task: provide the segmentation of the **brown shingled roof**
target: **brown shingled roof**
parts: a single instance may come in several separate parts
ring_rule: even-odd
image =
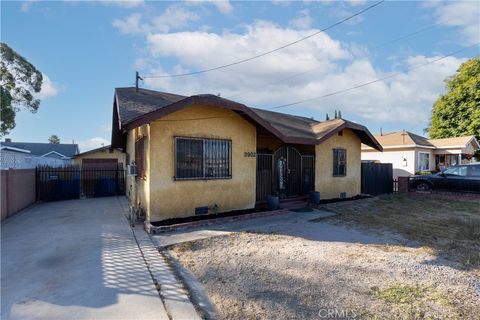
[[[471,141],[475,144],[477,148],[480,148],[478,141],[474,138],[476,137],[472,135],[470,136],[466,136],[450,138],[436,139],[429,139],[429,142],[438,148],[450,147],[467,146]]]
[[[477,147],[480,147],[474,136],[467,136],[451,138],[435,139],[428,139],[426,138],[407,131],[399,131],[397,132],[388,133],[381,135],[373,135],[376,139],[384,148],[393,147],[415,147],[438,148],[456,147],[465,146],[473,140]],[[369,148],[365,145],[362,145],[362,148]]]
[[[382,135],[374,135],[375,139],[384,147],[418,146],[423,146],[429,148],[434,147],[428,140],[428,139],[410,132],[406,131],[400,131],[396,132],[387,133]],[[363,148],[366,148],[368,146],[362,145]]]
[[[345,128],[351,128],[360,138],[362,142],[376,149],[381,150],[381,146],[365,127],[343,119],[339,119],[322,122],[309,118],[248,107],[239,103],[213,95],[197,95],[188,97],[144,89],[126,88],[116,88],[115,93],[114,106],[112,122],[112,147],[124,147],[126,131],[150,122],[186,107],[193,105],[208,105],[226,108],[236,112],[259,128],[267,131],[286,143],[314,145],[322,142],[335,133]]]

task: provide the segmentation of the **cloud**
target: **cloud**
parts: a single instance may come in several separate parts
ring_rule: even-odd
[[[148,22],[142,22],[143,16],[139,13],[133,13],[125,19],[117,19],[112,22],[112,25],[122,33],[127,34],[134,34],[143,33],[160,32],[164,33],[173,30],[178,30],[187,27],[190,22],[198,20],[199,16],[195,13],[186,9],[182,6],[177,5],[173,5],[166,8],[162,14],[150,18]]]
[[[134,13],[129,16],[125,19],[115,19],[112,23],[113,26],[118,29],[121,33],[126,34],[136,34],[144,32],[146,32],[148,27],[144,25],[142,27],[141,23],[142,15],[139,13]]]
[[[100,1],[94,1],[96,2],[104,5],[115,6],[126,8],[133,8],[137,7],[142,6],[145,4],[145,0],[102,0]]]
[[[92,138],[87,140],[83,140],[78,142],[80,152],[84,152],[87,151],[104,146],[110,145],[110,141],[104,138],[100,137],[94,137]]]
[[[314,20],[313,19],[310,15],[310,11],[307,9],[303,9],[305,10],[301,10],[298,14],[297,17],[289,21],[289,25],[298,29],[309,29],[311,26]]]
[[[232,4],[231,4],[229,0],[191,0],[193,1],[188,1],[188,3],[193,4],[199,4],[208,3],[213,5],[223,14],[230,14],[233,12],[234,8]]]
[[[221,96],[242,102],[253,107],[270,107],[319,96],[348,88],[398,72],[397,68],[377,69],[366,51],[333,39],[325,32],[296,45],[247,63],[192,77],[178,78],[145,79],[146,86],[159,90],[188,95],[203,93],[221,94]],[[427,66],[409,71],[412,67],[439,57],[422,55],[409,57],[400,60],[403,72],[396,77],[338,95],[278,110],[294,113],[302,113],[322,119],[327,111],[341,108],[343,116],[372,121],[400,124],[427,124],[431,108],[438,95],[445,91],[443,79],[454,74],[464,59],[450,57]],[[281,27],[267,21],[258,21],[238,33],[226,31],[220,33],[193,31],[147,34],[147,52],[152,61],[170,59],[178,61],[172,68],[157,66],[143,71],[150,74],[180,73],[205,69],[247,58],[278,47],[312,33],[312,29],[307,31]],[[289,77],[288,81],[278,81]]]
[[[43,74],[43,81],[41,91],[35,96],[41,100],[56,96],[62,91],[62,88],[57,84],[52,81],[51,80],[47,75]]]
[[[199,19],[199,16],[195,13],[191,11],[187,10],[181,6],[174,5],[167,8],[164,13],[152,19],[153,31],[166,32],[173,30],[181,29],[188,26],[189,22],[195,21]]]
[[[330,12],[330,16],[335,19],[342,20],[347,18],[358,12],[359,9],[357,9],[351,8],[356,5],[360,2],[355,1],[351,1],[346,3],[344,2],[339,2],[335,4],[335,5]],[[364,21],[364,17],[363,15],[359,15],[345,22],[345,24],[350,25],[356,25]]]
[[[28,1],[23,1],[21,4],[20,10],[23,12],[27,12],[29,11],[31,6],[35,3],[39,1],[40,0],[30,0]]]
[[[463,35],[469,44],[474,44],[480,42],[480,2],[476,1],[454,1],[456,2],[438,3],[434,8],[434,15],[436,18],[438,23],[442,25],[456,27],[460,28]]]

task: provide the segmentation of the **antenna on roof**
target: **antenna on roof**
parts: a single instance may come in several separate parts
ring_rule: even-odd
[[[135,82],[136,92],[138,92],[138,88],[139,80],[143,80],[143,78],[139,76],[139,74],[137,70],[136,72],[136,77]]]
[[[404,128],[403,131],[401,135],[402,135],[403,144],[405,144],[405,137],[407,134]]]
[[[383,131],[381,126],[380,129],[380,135],[383,136]]]

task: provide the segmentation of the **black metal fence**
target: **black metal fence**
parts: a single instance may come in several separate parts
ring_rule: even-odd
[[[388,193],[392,193],[394,191],[393,174],[393,168],[392,164],[388,163],[385,164],[381,163],[375,163],[361,163],[361,193],[366,194],[372,195],[376,195]]]
[[[78,166],[58,167],[41,166],[36,168],[36,188],[37,200],[46,201],[53,201],[73,199],[110,196],[125,194],[125,173],[122,165],[115,167],[110,166],[104,167],[94,167],[88,166],[82,167]]]

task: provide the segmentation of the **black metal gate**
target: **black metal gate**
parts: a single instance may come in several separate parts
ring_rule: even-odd
[[[301,174],[302,169],[301,166],[302,162],[301,155],[295,148],[288,146],[282,146],[273,153],[274,172],[274,182],[276,182],[276,190],[281,193],[283,193],[287,196],[293,196],[301,194],[302,189]]]
[[[261,153],[257,154],[256,198],[257,202],[265,201],[268,195],[274,193],[280,193],[288,197],[306,194],[310,191],[314,190],[314,161],[315,157],[312,155],[301,155],[298,150],[290,146],[282,146],[272,154],[266,153]]]
[[[376,163],[371,162],[367,163],[361,163],[361,193],[365,194],[374,195],[389,193],[393,193],[393,168],[392,164],[388,163]]]
[[[105,167],[76,166],[62,167],[57,168],[45,166],[37,167],[36,172],[36,186],[37,200],[46,201],[55,201],[73,199],[110,196],[125,194],[125,173],[121,164],[116,167],[109,166]]]

